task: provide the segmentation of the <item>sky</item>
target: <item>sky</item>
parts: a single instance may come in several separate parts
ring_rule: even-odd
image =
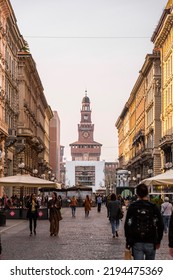
[[[77,126],[80,122],[81,115],[80,112],[83,98],[86,90],[91,103],[92,115],[92,122],[94,125],[94,140],[102,144],[101,160],[110,161],[116,161],[118,158],[118,135],[115,124],[122,111],[125,104],[128,99],[139,74],[141,68],[148,53],[152,53],[153,45],[151,41],[151,37],[158,23],[162,13],[167,3],[167,0],[91,0],[31,0],[27,1],[19,0],[10,0],[15,14],[20,32],[28,43],[32,56],[36,63],[38,72],[42,83],[47,101],[53,111],[57,111],[61,122],[61,130],[60,135],[61,145],[65,146],[64,159],[71,160],[69,144],[78,140],[78,130]]]

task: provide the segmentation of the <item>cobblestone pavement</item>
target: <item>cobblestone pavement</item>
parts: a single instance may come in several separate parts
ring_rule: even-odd
[[[113,259],[121,260],[123,259],[125,244],[123,229],[123,221],[121,222],[119,232],[119,237],[114,239],[112,238],[111,227],[106,214],[106,207],[103,205],[100,213],[97,212],[97,208],[93,207],[88,218],[85,218],[83,208],[77,208],[76,213],[76,218],[71,217],[71,208],[63,208],[62,213],[63,219],[60,223],[60,229],[59,236],[55,237],[49,237],[49,220],[39,220],[37,226],[37,235],[30,237],[29,234],[29,224],[27,220],[7,220],[6,227],[0,227],[0,230],[3,250],[1,256],[1,260],[58,260],[115,260]],[[156,259],[165,260],[172,259],[168,253],[168,245],[167,236],[164,236],[161,247],[157,252]]]

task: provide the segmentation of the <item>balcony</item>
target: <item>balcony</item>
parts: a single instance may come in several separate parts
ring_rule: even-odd
[[[142,141],[143,143],[144,139],[145,135],[144,137],[144,132],[141,128],[141,130],[139,130],[135,136],[133,138],[133,145],[137,145],[135,144]]]
[[[162,137],[160,141],[159,147],[162,148],[165,146],[171,146],[173,143],[173,135],[166,135]]]
[[[17,131],[18,136],[27,137],[27,136],[32,137],[33,135],[33,131],[29,128],[18,128]]]

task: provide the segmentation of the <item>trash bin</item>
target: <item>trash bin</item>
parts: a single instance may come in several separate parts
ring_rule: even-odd
[[[5,226],[6,224],[6,214],[4,210],[0,210],[0,226]]]

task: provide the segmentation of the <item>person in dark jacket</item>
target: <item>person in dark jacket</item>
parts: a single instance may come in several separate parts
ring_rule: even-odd
[[[61,211],[61,200],[57,197],[57,193],[56,192],[52,192],[52,198],[48,203],[49,214],[50,228],[50,236],[57,236],[59,232],[59,221],[62,220]]]
[[[111,196],[111,198],[108,204],[108,208],[109,218],[111,225],[113,237],[114,239],[116,234],[116,237],[118,237],[119,221],[119,212],[121,208],[121,204],[119,200],[117,200],[116,194],[112,193]]]
[[[173,212],[171,215],[169,226],[169,232],[168,237],[169,245],[168,243],[169,249],[169,253],[173,258]]]
[[[27,217],[29,220],[30,236],[32,236],[32,235],[33,223],[34,225],[34,235],[36,235],[36,230],[38,214],[39,203],[34,193],[32,193],[29,199],[26,204],[26,208],[28,208]]]
[[[154,204],[148,201],[148,187],[144,184],[139,184],[136,189],[136,192],[138,197],[137,201],[130,204],[127,212],[124,226],[126,241],[126,248],[128,249],[132,248],[132,253],[134,260],[144,260],[142,259],[150,260],[154,260],[155,258],[156,249],[160,249],[160,245],[163,235],[163,229],[164,229],[162,217],[159,208]],[[139,222],[141,218],[141,223]]]

